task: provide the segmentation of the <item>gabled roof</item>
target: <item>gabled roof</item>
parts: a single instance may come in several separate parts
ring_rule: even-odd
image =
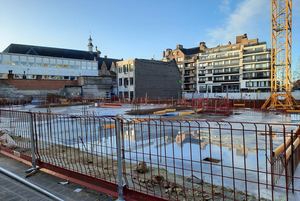
[[[119,59],[105,58],[101,57],[97,57],[97,53],[95,52],[91,53],[87,51],[77,50],[58,48],[49,47],[37,46],[29,45],[15,44],[11,44],[2,52],[20,54],[35,55],[53,57],[57,57],[75,59],[92,60],[96,59],[98,62],[98,69],[100,69],[103,62],[104,61],[105,62],[108,69],[106,70],[110,70],[110,69],[112,62],[116,61],[120,61]]]
[[[97,57],[96,59],[98,62],[98,66],[100,70],[101,68],[101,66],[103,62],[104,61],[107,67],[107,70],[110,71],[110,69],[113,61],[114,62],[121,61],[118,59],[109,58]]]
[[[191,55],[196,54],[200,52],[200,48],[198,47],[194,47],[196,48],[187,48],[189,49],[184,48],[180,48],[181,51],[186,55]]]

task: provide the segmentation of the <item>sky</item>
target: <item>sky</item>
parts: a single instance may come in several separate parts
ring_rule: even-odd
[[[235,44],[236,36],[247,33],[249,39],[258,38],[260,42],[266,41],[269,49],[271,45],[271,0],[188,0],[184,1],[179,0],[64,0],[0,0],[0,53],[11,43],[63,48],[81,50],[88,50],[87,44],[90,32],[93,40],[93,45],[98,47],[102,56],[106,55],[110,58],[125,59],[139,58],[148,59],[153,58],[162,59],[162,52],[168,48],[175,49],[177,44],[182,44],[184,48],[198,47],[200,42],[205,42],[208,47],[226,44],[230,41]],[[300,53],[300,0],[293,0],[292,23],[292,71],[299,64],[298,60]]]

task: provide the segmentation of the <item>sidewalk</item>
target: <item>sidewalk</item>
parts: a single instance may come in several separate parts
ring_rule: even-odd
[[[89,188],[82,186],[78,184],[69,182],[70,183],[63,185],[59,182],[65,182],[65,180],[46,173],[41,171],[32,176],[25,179],[30,182],[57,196],[58,197],[67,201],[71,201],[75,200],[82,201],[113,201],[117,199],[117,198],[111,196]],[[51,200],[51,199],[19,182],[12,179],[3,174],[0,174],[0,201],[45,201]],[[0,153],[0,167],[1,167],[23,178],[26,174],[25,171],[32,167],[21,162],[4,155]],[[73,191],[79,188],[82,189],[80,192],[75,192]]]

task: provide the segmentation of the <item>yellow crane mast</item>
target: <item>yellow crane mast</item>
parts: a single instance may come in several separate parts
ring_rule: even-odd
[[[294,109],[300,106],[292,95],[291,90],[292,89],[291,82],[291,29],[292,17],[291,19],[292,11],[292,0],[272,0],[272,25],[271,23],[272,32],[271,36],[272,38],[271,61],[271,94],[270,96],[263,105],[261,109]]]

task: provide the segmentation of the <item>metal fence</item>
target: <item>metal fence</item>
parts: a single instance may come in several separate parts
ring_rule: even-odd
[[[285,198],[293,201],[296,195],[288,193],[292,191],[300,192],[300,177],[294,176],[299,160],[299,149],[296,143],[292,149],[291,155],[286,154],[290,144],[285,145],[280,157],[276,159],[273,155],[273,151],[293,136],[292,142],[299,140],[298,133],[290,134],[297,129],[298,124],[253,123],[243,122],[209,121],[174,119],[135,119],[119,117],[111,118],[92,115],[73,115],[46,113],[37,113],[6,110],[0,110],[0,130],[7,130],[17,145],[13,151],[29,157],[33,156],[31,144],[33,134],[36,162],[40,165],[48,168],[55,167],[68,172],[73,172],[95,179],[99,182],[104,182],[119,185],[119,194],[124,187],[124,196],[131,197],[130,192],[138,192],[158,199],[173,200],[221,200],[225,198],[229,200],[272,200]],[[282,161],[279,166],[276,161]]]

